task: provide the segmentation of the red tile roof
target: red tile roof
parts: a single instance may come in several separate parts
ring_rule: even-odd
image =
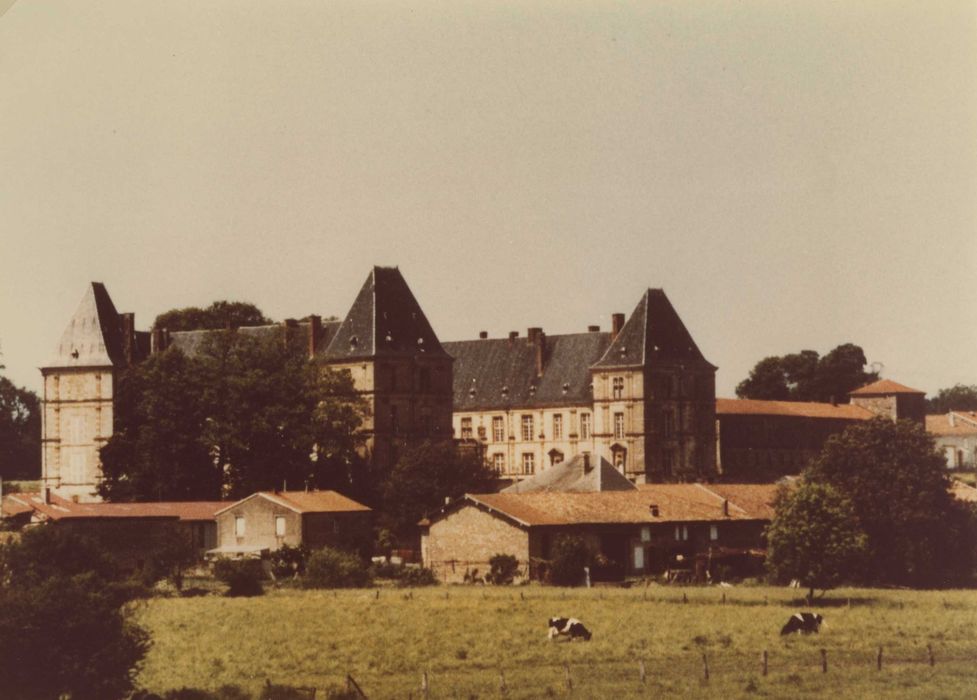
[[[944,436],[957,435],[972,435],[977,434],[977,412],[967,411],[953,411],[953,425],[949,414],[926,415],[925,420],[926,431],[931,434]]]
[[[133,503],[77,503],[52,495],[48,503],[44,503],[39,494],[30,494],[29,502],[32,509],[51,520],[82,519],[106,519],[151,518],[174,519],[182,521],[212,521],[217,511],[226,506],[227,502],[155,502]]]
[[[924,391],[917,390],[887,379],[882,379],[859,388],[849,393],[851,396],[866,395],[908,394],[925,394]]]
[[[466,495],[466,501],[503,515],[525,526],[600,524],[648,524],[668,522],[765,520],[770,518],[768,506],[758,507],[766,488],[771,502],[777,487],[772,485],[743,486],[742,494],[752,493],[752,498],[737,502],[726,495],[710,486],[699,484],[648,484],[629,492],[556,493],[539,492],[516,494],[499,493]],[[723,513],[724,499],[728,504],[728,516]],[[652,515],[652,506],[657,506],[658,516]],[[432,517],[435,522],[440,514]]]
[[[276,503],[298,513],[343,512],[370,512],[370,508],[351,499],[335,491],[325,490],[321,491],[292,491],[258,492],[232,504],[223,503],[219,512],[223,512],[255,497],[261,497]]]
[[[868,420],[876,416],[870,410],[851,404],[837,404],[810,402],[802,402],[716,398],[716,416],[729,415],[760,415],[855,420]]]

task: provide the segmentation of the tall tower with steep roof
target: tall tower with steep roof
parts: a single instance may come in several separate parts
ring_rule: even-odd
[[[64,331],[51,359],[41,369],[43,378],[42,447],[42,487],[64,497],[82,501],[98,500],[96,490],[100,474],[99,451],[112,434],[114,389],[119,372],[144,354],[145,338],[136,337],[133,314],[118,314],[103,283],[92,282]]]

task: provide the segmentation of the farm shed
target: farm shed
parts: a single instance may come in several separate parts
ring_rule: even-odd
[[[216,513],[218,546],[209,553],[219,556],[241,556],[276,550],[284,545],[293,546],[303,545],[311,549],[327,546],[359,551],[369,546],[372,514],[371,509],[334,491],[276,491],[272,492],[258,492],[224,508]]]
[[[764,549],[763,532],[772,515],[772,503],[777,487],[772,485],[648,484],[631,491],[570,493],[553,492],[470,494],[446,506],[422,523],[422,560],[444,582],[458,582],[477,572],[480,576],[489,570],[488,559],[499,553],[514,555],[531,578],[542,578],[556,540],[562,535],[580,535],[598,556],[591,573],[592,581],[618,581],[631,577],[672,573],[702,580],[713,561],[736,562],[736,557],[755,557]]]

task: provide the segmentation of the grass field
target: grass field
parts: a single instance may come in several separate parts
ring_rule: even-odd
[[[761,587],[715,588],[648,588],[575,590],[539,587],[441,587],[413,590],[382,589],[378,600],[374,591],[274,591],[258,599],[197,598],[152,600],[140,606],[138,616],[155,640],[139,680],[145,687],[158,692],[185,686],[210,689],[229,683],[254,691],[264,680],[322,689],[338,686],[349,672],[370,698],[421,698],[421,672],[428,673],[431,698],[501,698],[500,671],[504,671],[508,698],[752,697],[973,698],[977,693],[977,593],[970,591],[921,592],[843,589],[831,592],[830,607],[821,608],[828,625],[819,636],[780,638],[779,629],[800,603],[797,590]],[[592,642],[547,642],[546,618],[558,615],[580,617],[594,633]],[[768,650],[769,674],[761,674],[761,653]],[[883,670],[876,670],[878,645],[883,645]],[[645,685],[639,681],[639,665],[643,660],[647,675]],[[828,673],[822,672],[820,649],[826,650]],[[704,679],[703,653],[709,665],[709,680]],[[928,644],[936,664],[930,666]]]

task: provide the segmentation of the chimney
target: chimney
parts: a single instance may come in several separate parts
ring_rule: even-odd
[[[724,498],[722,504],[722,513],[723,517],[729,517],[729,500]]]
[[[50,487],[44,486],[41,490],[42,502],[45,504],[49,504],[51,500],[51,491]]]
[[[295,319],[285,319],[282,325],[282,336],[283,344],[286,348],[293,334],[294,330],[298,324]]]
[[[488,337],[488,332],[486,331],[480,331],[479,334],[479,339],[487,339]]]
[[[309,323],[309,358],[314,359],[316,353],[318,341],[322,328],[321,317],[317,315],[311,315],[308,317]]]
[[[625,315],[622,313],[612,313],[611,320],[611,340],[615,340],[623,327],[625,320]]]
[[[586,452],[582,452],[583,464],[584,472],[589,473],[593,467],[592,466],[590,457],[590,453],[585,451]]]
[[[598,325],[590,325],[587,327],[587,331],[591,333],[600,331],[600,326]]]
[[[167,329],[163,328],[153,328],[151,332],[151,354],[157,354],[163,352],[167,347],[169,336]]]
[[[122,339],[123,354],[127,366],[133,365],[135,358],[135,330],[134,313],[122,313],[120,316],[120,328]]]
[[[651,516],[656,517],[660,517],[660,512],[658,504],[651,504],[649,507]]]
[[[516,331],[510,331],[508,335],[509,345],[511,346],[516,338],[518,337],[518,332]]]
[[[541,328],[536,327],[528,329],[527,336],[529,344],[534,347],[535,353],[535,359],[536,375],[541,376],[543,372],[545,356],[545,335]]]

